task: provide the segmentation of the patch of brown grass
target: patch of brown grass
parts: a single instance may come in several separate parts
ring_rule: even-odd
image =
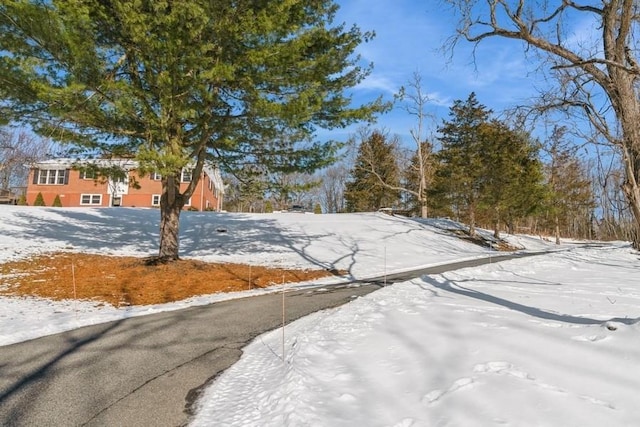
[[[219,264],[190,260],[179,260],[171,263],[152,266],[146,264],[145,259],[132,257],[119,257],[74,253],[56,253],[23,260],[0,264],[0,295],[11,296],[36,296],[55,300],[78,299],[108,303],[115,306],[130,305],[146,305],[178,301],[193,296],[268,287],[277,284],[306,281],[328,276],[333,273],[322,270],[298,270],[262,267],[237,264]]]

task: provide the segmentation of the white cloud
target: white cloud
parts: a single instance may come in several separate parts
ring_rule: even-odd
[[[471,92],[476,92],[480,102],[496,112],[520,103],[534,94],[535,86],[541,86],[544,82],[533,72],[536,63],[525,55],[522,44],[515,40],[489,39],[482,42],[475,51],[472,44],[460,41],[451,59],[444,55],[441,48],[447,38],[455,33],[455,17],[440,2],[417,0],[378,1],[374,3],[369,0],[337,0],[342,6],[336,18],[337,23],[344,22],[348,28],[355,23],[362,31],[376,31],[376,38],[358,47],[357,52],[366,63],[373,63],[373,73],[353,90],[355,101],[368,102],[381,95],[388,99],[402,87],[406,87],[416,72],[422,76],[422,90],[431,95],[430,105],[439,117],[445,118],[454,99],[466,99]],[[390,113],[380,117],[376,126],[383,127],[393,134],[406,134],[412,118],[398,108]]]
[[[369,76],[355,88],[355,89],[370,91],[380,91],[384,92],[384,96],[388,94],[393,95],[397,93],[400,88],[395,80],[385,76],[373,73]]]

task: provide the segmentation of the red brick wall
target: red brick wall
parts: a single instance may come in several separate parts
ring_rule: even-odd
[[[33,184],[35,169],[31,169],[30,173],[26,195],[28,205],[33,206],[38,193],[42,193],[46,206],[52,206],[55,197],[59,194],[63,207],[106,207],[111,205],[111,196],[108,190],[108,184],[99,180],[87,179],[80,179],[80,172],[75,170],[68,170],[68,184]],[[133,170],[130,174],[130,182],[137,181],[139,189],[129,186],[128,193],[121,196],[121,207],[152,207],[152,195],[161,195],[161,181],[151,179],[152,176],[138,177]],[[203,174],[191,199],[191,207],[199,210],[203,210],[209,207],[215,210],[219,210],[218,199],[214,193],[214,188],[208,176]],[[101,201],[100,205],[81,205],[81,194],[101,194]],[[184,191],[189,183],[181,183],[181,190]],[[190,205],[184,208],[189,209]]]
[[[102,194],[102,204],[93,206],[109,206],[110,199],[107,193],[107,184],[98,182],[91,180],[80,179],[80,172],[75,170],[69,170],[68,184],[33,184],[35,170],[33,168],[30,172],[26,196],[27,204],[33,206],[38,193],[42,193],[44,201],[46,206],[51,206],[56,196],[59,195],[63,207],[72,207],[81,206],[80,201],[81,194]]]

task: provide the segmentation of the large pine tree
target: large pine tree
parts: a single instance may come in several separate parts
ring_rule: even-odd
[[[481,188],[484,171],[481,157],[482,147],[479,137],[481,126],[487,122],[492,112],[477,101],[475,93],[471,93],[465,101],[459,100],[455,101],[449,112],[450,119],[439,128],[441,149],[435,156],[439,163],[436,174],[436,180],[432,194],[439,205],[448,205],[455,214],[469,223],[469,235],[475,235],[476,216],[481,194]]]
[[[504,123],[494,119],[481,126],[478,137],[480,151],[479,154],[482,165],[481,190],[479,210],[494,227],[494,236],[499,238],[500,223],[505,222],[511,231],[516,220],[524,218],[538,212],[543,205],[545,199],[546,191],[544,184],[543,167],[538,155],[538,146],[528,133],[511,129]]]
[[[475,94],[471,93],[466,101],[455,101],[450,111],[450,119],[440,128],[442,149],[436,155],[438,162],[432,199],[441,210],[447,209],[469,224],[469,234],[474,236],[476,223],[479,219],[494,226],[494,235],[499,238],[499,224],[504,221],[511,228],[515,220],[531,215],[542,205],[545,195],[544,178],[536,144],[527,133],[511,129],[508,125],[491,117],[491,111],[477,101]]]
[[[159,172],[162,176],[159,260],[177,260],[179,253],[179,217],[182,207],[191,196],[208,161],[232,172],[249,164],[268,164],[269,170],[312,171],[333,161],[336,145],[331,142],[310,142],[316,128],[343,127],[360,120],[367,120],[386,107],[380,101],[356,106],[344,91],[355,86],[369,73],[370,67],[362,68],[354,51],[360,43],[369,39],[371,34],[332,23],[337,7],[331,0],[292,1],[272,0],[211,1],[207,0],[13,0],[0,3],[0,44],[4,52],[0,57],[0,118],[31,124],[35,131],[96,155],[135,156],[144,172]],[[186,190],[180,191],[180,171],[191,167],[193,179]],[[276,156],[287,159],[286,165],[271,160]]]

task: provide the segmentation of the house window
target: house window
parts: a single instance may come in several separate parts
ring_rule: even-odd
[[[181,177],[181,181],[184,182],[190,182],[192,179],[192,170],[190,169],[183,169],[182,172]]]
[[[186,202],[184,206],[188,206],[187,207],[191,206],[191,198],[189,198]]]
[[[153,172],[150,177],[152,181],[153,180],[156,181],[160,181],[162,178],[161,174],[160,174],[157,172]]]
[[[152,197],[151,205],[154,206],[160,206],[160,202],[161,196],[160,194],[153,194]]]
[[[34,183],[42,185],[63,185],[67,183],[67,171],[63,169],[58,170],[52,169],[42,169],[40,170],[36,170],[34,178]]]
[[[83,205],[101,205],[102,203],[102,195],[100,194],[81,194],[81,199],[80,204]]]
[[[80,179],[85,180],[91,180],[95,179],[96,176],[95,171],[83,170],[84,171],[80,171]]]

